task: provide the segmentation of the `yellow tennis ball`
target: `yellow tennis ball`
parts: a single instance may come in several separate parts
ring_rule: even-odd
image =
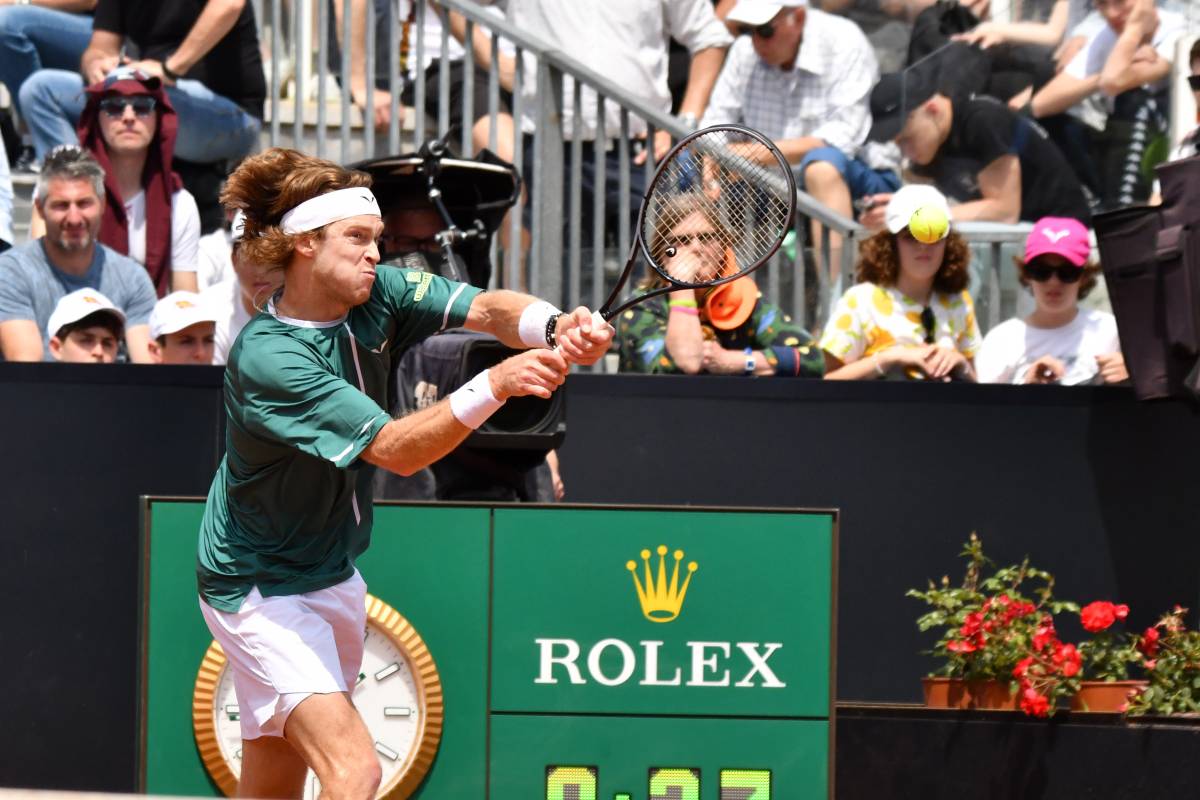
[[[921,206],[912,215],[909,222],[909,230],[915,240],[927,244],[932,244],[938,242],[948,234],[949,220],[943,211],[933,206]]]

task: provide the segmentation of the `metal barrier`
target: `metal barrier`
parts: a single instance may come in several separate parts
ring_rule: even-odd
[[[648,142],[659,129],[679,138],[688,132],[673,116],[648,106],[604,76],[591,71],[554,46],[512,26],[489,9],[468,0],[440,0],[441,7],[462,15],[464,42],[474,42],[478,31],[484,44],[464,48],[462,120],[488,119],[487,145],[532,179],[526,234],[521,213],[511,213],[501,238],[510,246],[494,250],[494,285],[527,290],[563,306],[600,305],[623,265],[632,240],[631,217],[637,213],[628,189],[638,169],[649,179],[655,167],[652,152],[641,167],[634,164],[633,120],[644,122]],[[424,65],[426,14],[438,13],[421,1],[402,24],[395,2],[387,19],[390,122],[385,132],[374,130],[374,95],[368,90],[361,110],[351,101],[351,49],[343,47],[338,75],[329,74],[325,45],[332,23],[329,0],[294,0],[291,21],[284,22],[284,0],[253,0],[260,4],[272,56],[269,60],[269,143],[293,146],[344,162],[415,149],[428,138],[450,134],[450,26],[441,25],[436,120],[426,112],[425,81],[415,80],[412,108],[401,107],[401,34],[416,34],[405,52]],[[820,329],[843,286],[852,276],[857,247],[867,230],[800,191],[795,242],[804,242],[808,219],[820,223],[820,238],[807,247],[785,248],[755,276],[765,296],[811,329]],[[1014,313],[1016,276],[1004,268],[1004,249],[1020,245],[1029,227],[982,224],[955,226],[970,241],[977,260],[973,287],[984,331]],[[582,219],[584,140],[612,141],[617,153],[619,198],[613,227],[605,201],[605,148],[594,147],[590,157],[595,171],[591,219]],[[374,13],[365,14],[364,72],[371,87],[377,59]],[[464,122],[453,143],[468,155],[475,151],[471,124]],[[596,130],[582,131],[570,121],[581,118],[586,104],[596,104]],[[351,42],[354,25],[351,0],[345,0],[341,40]],[[474,81],[487,78],[487,109],[473,108]],[[619,131],[606,131],[605,102],[619,106]],[[836,280],[830,278],[832,234],[842,237]],[[512,88],[512,117],[500,114],[501,87]],[[522,89],[531,80],[537,87],[535,106],[526,109]],[[497,127],[512,125],[511,150]]]

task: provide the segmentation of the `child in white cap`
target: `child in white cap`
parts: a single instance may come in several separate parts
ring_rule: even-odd
[[[149,322],[151,340],[148,347],[153,362],[161,364],[212,364],[215,331],[217,315],[198,294],[187,291],[176,291],[157,301]]]
[[[67,363],[115,363],[119,345],[124,333],[125,316],[107,297],[92,288],[83,288],[63,296],[57,304],[48,321],[49,351],[54,360]]]

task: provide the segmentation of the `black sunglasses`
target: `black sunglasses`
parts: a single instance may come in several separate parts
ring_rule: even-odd
[[[1192,91],[1200,91],[1200,74],[1189,75],[1187,79],[1189,86]]]
[[[155,111],[157,103],[156,98],[148,96],[114,96],[104,98],[99,102],[99,107],[102,112],[112,117],[118,117],[123,116],[126,106],[132,107],[134,112],[138,116],[147,116]]]
[[[925,331],[925,338],[924,340],[926,344],[933,344],[935,341],[936,320],[932,308],[927,306],[922,311],[920,317],[921,323]]]
[[[1055,267],[1034,263],[1027,263],[1024,267],[1024,273],[1029,279],[1039,283],[1047,281],[1053,275],[1057,275],[1059,281],[1065,284],[1075,283],[1081,279],[1083,272],[1082,268],[1069,264],[1065,264]]]
[[[737,28],[740,35],[756,35],[764,39],[769,39],[775,34],[775,27],[770,23],[765,23],[757,26],[741,25]]]

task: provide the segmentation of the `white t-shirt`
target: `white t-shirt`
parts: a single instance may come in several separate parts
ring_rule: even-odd
[[[202,299],[217,316],[214,340],[213,364],[220,365],[227,363],[228,354],[239,333],[252,318],[251,314],[247,312],[243,303],[241,287],[236,276],[211,286],[202,292]]]
[[[171,271],[192,272],[197,270],[198,244],[200,236],[200,223],[198,207],[194,198],[186,189],[179,189],[172,197],[171,226]],[[125,202],[129,249],[128,256],[139,263],[146,264],[146,213],[144,192],[140,191]]]
[[[1010,319],[991,330],[984,339],[976,361],[978,380],[982,383],[1000,383],[1023,384],[1029,367],[1038,359],[1048,355],[1058,359],[1067,366],[1061,381],[1061,385],[1076,385],[1097,382],[1099,369],[1096,356],[1120,351],[1120,343],[1115,318],[1106,312],[1080,309],[1073,321],[1059,328],[1037,328],[1018,318]]]
[[[1105,24],[1091,32],[1087,42],[1066,67],[1064,72],[1078,79],[1083,79],[1101,72],[1120,35],[1110,26]],[[1186,32],[1187,27],[1185,21],[1180,15],[1158,8],[1159,25],[1152,37],[1151,44],[1161,57],[1169,62],[1175,61],[1175,45],[1178,38]],[[1170,79],[1169,75],[1150,87],[1156,90],[1166,88]]]
[[[231,260],[232,246],[232,238],[229,231],[220,228],[199,238],[198,246],[197,275],[198,287],[201,292],[210,287],[234,277]]]

